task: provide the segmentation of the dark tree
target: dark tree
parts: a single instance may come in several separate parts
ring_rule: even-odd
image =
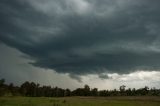
[[[160,96],[160,89],[158,89],[154,88],[150,89],[146,86],[143,88],[138,89],[136,90],[135,88],[131,89],[132,88],[126,89],[125,88],[126,86],[124,85],[120,86],[119,90],[113,89],[115,90],[100,90],[99,92],[97,88],[90,88],[89,85],[84,85],[84,87],[82,88],[78,88],[72,91],[69,89],[64,89],[56,87],[46,86],[40,86],[40,84],[37,84],[33,82],[29,82],[27,81],[23,83],[20,87],[16,86],[15,87],[13,83],[8,84],[10,85],[5,84],[5,79],[1,79],[0,82],[0,96],[20,96],[38,97],[57,97],[74,96],[109,96],[148,96],[146,95],[153,96]]]

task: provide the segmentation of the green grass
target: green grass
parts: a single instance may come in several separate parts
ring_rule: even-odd
[[[32,98],[34,97],[0,97],[0,106],[160,106],[160,97],[103,97],[105,98],[99,97],[72,97],[58,98],[54,98],[36,97]]]

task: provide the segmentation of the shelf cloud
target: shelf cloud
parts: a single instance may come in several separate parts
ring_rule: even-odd
[[[34,62],[29,62],[34,66],[48,69],[52,69],[59,73],[69,73],[71,76],[91,74],[98,74],[102,77],[109,77],[101,75],[101,73],[112,73],[125,74],[133,72],[137,70],[157,71],[160,70],[160,25],[160,6],[159,8],[160,1],[158,0],[151,1],[151,0],[102,0],[32,0],[0,0],[0,41],[9,46],[15,48],[29,57]]]

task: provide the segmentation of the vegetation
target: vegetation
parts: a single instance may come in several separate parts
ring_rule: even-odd
[[[41,97],[0,97],[0,106],[160,106],[160,98],[158,97],[146,97],[148,96],[139,97],[141,96],[137,97],[120,97],[116,96],[118,97],[63,97],[59,98]]]
[[[143,88],[137,89],[133,88],[132,90],[131,88],[127,89],[126,90],[124,85],[120,86],[120,88],[119,90],[113,89],[115,90],[99,90],[96,88],[91,88],[87,85],[84,86],[84,88],[78,88],[72,91],[69,89],[64,89],[56,87],[46,86],[40,86],[40,84],[37,84],[33,82],[27,82],[29,81],[24,82],[21,86],[14,86],[14,84],[13,83],[9,84],[10,85],[5,84],[5,80],[3,79],[1,79],[0,82],[0,96],[18,96],[35,97],[60,97],[77,96],[98,96],[102,97],[113,96],[160,96],[160,89],[158,89],[154,88],[150,89],[146,86]]]

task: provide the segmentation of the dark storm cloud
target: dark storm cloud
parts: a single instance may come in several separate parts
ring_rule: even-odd
[[[160,38],[160,30],[159,32],[160,24],[160,1],[158,0],[153,1],[147,0],[111,0],[100,0],[102,1],[94,0],[26,0],[0,0],[0,41],[15,48],[28,55],[34,62],[29,64],[39,67],[53,69],[60,73],[68,73],[72,75],[70,76],[94,73],[100,74],[105,72],[114,73],[128,73],[137,70],[160,70],[160,48],[159,44]]]

